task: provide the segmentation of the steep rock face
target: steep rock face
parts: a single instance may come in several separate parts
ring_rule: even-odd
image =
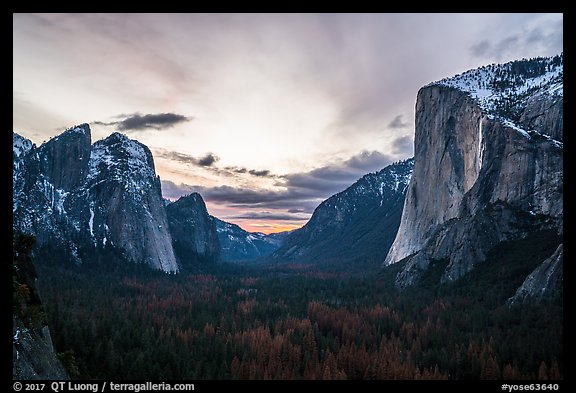
[[[393,263],[421,249],[424,243],[437,229],[439,225],[457,216],[463,196],[471,188],[478,176],[480,170],[483,151],[480,141],[481,135],[480,121],[481,117],[481,109],[474,105],[471,99],[458,90],[442,86],[436,86],[419,91],[416,107],[416,130],[414,171],[407,193],[399,231],[386,259],[386,264]]]
[[[13,203],[14,201],[13,212],[17,212],[19,202],[25,198],[24,192],[25,182],[25,163],[24,159],[29,152],[35,147],[31,141],[13,132]]]
[[[407,186],[412,173],[414,160],[410,159],[389,166],[378,172],[366,175],[344,191],[331,197],[319,205],[306,225],[290,234],[279,249],[271,255],[275,260],[293,260],[307,262],[325,262],[332,261],[345,262],[355,260],[376,260],[377,256],[387,252],[397,231]]]
[[[563,96],[559,94],[559,91],[552,91],[551,95],[549,91],[545,91],[530,97],[527,101],[526,106],[519,120],[519,125],[523,128],[529,130],[546,130],[549,136],[556,140],[563,141]],[[560,83],[554,87],[558,90],[562,88],[562,84]]]
[[[30,149],[23,155],[14,156],[14,192],[14,228],[36,236],[41,246],[48,245],[70,255],[77,263],[96,256],[102,251],[114,248],[126,259],[138,263],[145,263],[154,268],[169,272],[178,271],[162,199],[159,180],[156,176],[152,156],[147,147],[118,133],[96,143],[90,148],[91,139],[89,126],[84,124],[72,128],[36,149]]]
[[[563,144],[557,138],[561,138],[562,110],[557,108],[561,99],[561,63],[553,59],[539,59],[536,72],[526,65],[514,63],[470,71],[460,76],[429,85],[419,90],[416,107],[416,125],[414,173],[409,187],[398,233],[384,263],[389,264],[408,258],[406,266],[398,276],[396,283],[399,289],[413,284],[433,259],[449,259],[449,264],[441,280],[447,281],[459,278],[485,259],[486,253],[499,242],[522,237],[529,231],[547,228],[561,228],[563,211],[562,180]],[[536,104],[557,109],[529,118],[528,113],[535,113]],[[533,77],[514,74],[511,70],[525,67]],[[506,100],[501,97],[517,96],[513,107],[505,106]],[[518,125],[521,120],[535,127],[525,130]],[[495,86],[505,85],[510,91],[501,91]],[[512,79],[514,83],[502,82],[504,77]],[[514,120],[501,116],[510,115]],[[552,129],[539,128],[547,125]]]
[[[182,197],[176,201],[167,205],[166,209],[169,227],[172,235],[174,249],[181,264],[184,268],[189,268],[197,264],[210,263],[217,261],[220,257],[220,245],[214,220],[208,213],[204,202],[201,196],[197,192],[192,194]]]
[[[86,172],[81,169],[69,169],[77,166],[82,167],[88,164],[88,160],[84,163],[78,159],[80,154],[68,156],[64,153],[69,150],[64,143],[71,141],[77,146],[84,146],[86,141],[90,146],[90,128],[85,124],[71,128],[59,136],[37,148],[33,146],[24,150],[19,147],[23,138],[15,133],[13,139],[13,202],[13,224],[14,228],[23,232],[35,234],[40,245],[55,240],[64,245],[68,232],[66,225],[62,225],[62,220],[65,215],[63,204],[70,192],[56,186],[50,181],[49,177],[58,181],[60,185],[68,186],[79,181],[77,179],[65,180],[63,173],[75,173]],[[50,163],[49,157],[58,159],[59,163],[55,164]]]
[[[511,305],[529,302],[538,302],[550,298],[561,296],[561,292],[563,279],[563,244],[561,244],[550,258],[547,259],[532,272],[518,289],[513,297],[508,300],[508,304]]]
[[[91,132],[88,124],[82,124],[69,130],[45,143],[40,147],[38,152],[41,157],[40,164],[40,169],[48,181],[57,189],[61,189],[65,191],[69,191],[79,186],[85,179],[88,173],[88,169],[91,151]]]
[[[27,153],[33,148],[35,148],[34,144],[28,139],[23,137],[18,134],[13,132],[13,152],[14,160],[19,157],[23,157]]]
[[[173,249],[167,219],[162,200],[160,182],[156,176],[152,155],[147,147],[118,133],[114,133],[104,140],[96,142],[93,146],[90,158],[89,174],[86,179],[84,187],[64,205],[84,218],[82,228],[85,238],[89,238],[93,244],[104,246],[108,243],[121,249],[127,258],[138,263],[143,262],[154,268],[169,272],[177,272],[178,268]]]
[[[49,327],[46,325],[43,306],[38,292],[36,270],[31,254],[34,246],[34,238],[16,232],[13,237],[13,301],[12,345],[13,349],[13,379],[31,380],[48,379],[70,379],[57,356],[52,343]]]
[[[237,225],[226,222],[214,217],[221,247],[222,259],[229,262],[236,262],[252,260],[269,255],[280,247],[290,232],[275,233],[267,235],[260,233],[252,233],[244,230]]]
[[[54,350],[49,330],[47,326],[42,329],[33,329],[28,327],[18,318],[14,317],[12,330],[13,338],[13,379],[18,380],[66,380],[70,379],[66,371],[57,356]]]

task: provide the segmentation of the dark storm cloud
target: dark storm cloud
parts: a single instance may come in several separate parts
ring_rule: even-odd
[[[196,157],[186,154],[178,152],[172,151],[167,150],[159,148],[154,148],[153,151],[155,156],[161,158],[179,162],[181,163],[204,167],[210,167],[219,160],[219,157],[212,153],[208,153],[202,157]]]
[[[270,175],[270,171],[268,170],[250,170],[247,172],[254,176],[261,177],[266,177]]]
[[[204,167],[212,166],[215,162],[219,160],[219,158],[211,153],[208,153],[207,155],[198,159],[197,164]]]
[[[117,121],[109,122],[96,121],[94,124],[110,126],[115,126],[121,131],[131,132],[132,131],[140,131],[150,129],[161,130],[170,128],[181,123],[191,121],[193,118],[174,113],[144,114],[135,113],[128,115],[120,115],[117,117],[125,117],[125,119]]]
[[[290,213],[305,213],[308,212],[303,209],[288,209],[290,210],[286,210]]]
[[[409,126],[409,124],[403,120],[403,115],[399,114],[401,115],[397,115],[388,125],[389,128],[397,129],[401,128],[405,128]]]
[[[224,185],[216,187],[203,187],[199,186],[194,188],[198,192],[206,196],[206,200],[216,202],[224,203],[238,207],[242,206],[269,207],[288,206],[291,208],[299,205],[298,201],[317,199],[317,197],[314,193],[295,190],[289,188],[282,191],[260,190],[255,190],[233,187]]]
[[[163,196],[168,198],[173,199],[192,192],[199,192],[206,201],[229,206],[229,207],[281,209],[293,214],[303,213],[310,214],[324,200],[350,186],[365,174],[383,169],[393,161],[390,157],[375,151],[370,152],[364,151],[346,160],[309,171],[281,176],[277,176],[276,185],[283,188],[276,190],[269,190],[263,189],[257,190],[234,187],[224,185],[215,187],[193,186],[185,184],[179,184],[166,180],[162,181]],[[259,175],[268,175],[262,171],[251,171],[242,171],[257,176],[256,172],[263,172]],[[217,167],[209,170],[221,171]],[[228,171],[235,168],[227,168]]]
[[[270,212],[249,212],[238,215],[231,216],[225,217],[228,219],[238,219],[261,220],[266,220],[289,221],[293,221],[300,220],[304,221],[308,220],[310,216],[309,214],[304,217],[302,215],[288,214],[282,214]]]
[[[255,190],[226,186],[209,187],[199,186],[193,186],[183,183],[177,184],[168,180],[162,180],[162,186],[163,196],[170,199],[176,199],[183,195],[189,194],[193,192],[197,192],[201,194],[205,201],[233,207],[252,208],[259,209],[263,208],[274,209],[298,210],[298,213],[311,213],[323,199],[318,197],[314,193],[301,190],[288,189],[280,191],[262,190]]]
[[[231,166],[227,166],[221,171],[226,171],[230,173],[231,174],[249,174],[253,176],[259,177],[263,177],[276,178],[277,176],[273,174],[272,174],[270,170],[260,170],[248,169],[244,167]]]
[[[413,151],[414,143],[412,136],[403,136],[395,139],[392,144],[394,154],[404,155],[408,157],[413,155]]]
[[[220,157],[212,153],[208,153],[201,157],[197,157],[183,153],[160,148],[152,148],[155,157],[178,162],[184,164],[188,164],[203,167],[208,170],[219,175],[229,176],[233,177],[239,174],[248,174],[252,176],[259,177],[278,178],[278,176],[273,174],[268,170],[262,170],[248,169],[244,167],[231,166],[227,166],[223,168],[216,167],[214,164],[220,160]]]

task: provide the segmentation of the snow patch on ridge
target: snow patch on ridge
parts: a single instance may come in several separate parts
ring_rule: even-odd
[[[89,227],[90,233],[92,237],[94,237],[93,228],[94,214],[93,207],[94,206],[90,205],[90,212]]]
[[[13,133],[13,154],[15,158],[19,158],[29,152],[33,147],[33,142],[28,139],[23,137],[16,133]]]
[[[438,85],[454,88],[465,92],[475,101],[486,114],[495,115],[498,119],[505,118],[512,121],[518,114],[518,103],[523,101],[527,96],[544,95],[559,98],[563,97],[563,55],[546,58],[525,59],[502,64],[493,64],[470,70],[450,78],[445,78],[427,85],[428,86]]]

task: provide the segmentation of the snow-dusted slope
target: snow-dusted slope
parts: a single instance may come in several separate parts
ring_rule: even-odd
[[[24,158],[33,148],[33,143],[29,140],[16,133],[13,133],[13,194],[14,198],[13,211],[17,210],[20,201],[23,197],[24,179]]]
[[[155,177],[155,169],[151,154],[146,146],[135,140],[130,139],[124,135],[119,133],[113,133],[106,139],[95,142],[93,145],[90,157],[90,167],[88,178],[89,180],[100,177],[103,171],[108,176],[115,180],[126,181],[127,185],[131,191],[136,191],[140,192],[143,187],[148,185],[138,180]]]
[[[440,85],[456,88],[469,94],[478,104],[484,113],[518,122],[522,111],[526,106],[526,98],[538,94],[559,97],[563,97],[563,54],[554,57],[515,61],[503,64],[493,64],[467,71],[461,74],[432,83],[427,86]]]
[[[281,247],[272,255],[273,259],[323,263],[325,262],[344,263],[355,261],[376,263],[380,254],[387,252],[396,234],[399,223],[407,187],[412,174],[414,159],[409,159],[390,165],[378,172],[367,174],[345,190],[327,199],[317,207],[308,223],[288,236]]]
[[[16,133],[13,133],[13,154],[15,158],[18,158],[22,156],[31,150],[33,146],[33,143],[29,140],[28,139],[23,137]]]
[[[268,235],[261,233],[252,233],[244,230],[237,225],[226,222],[214,217],[222,254],[222,260],[231,262],[252,260],[258,258],[268,255],[280,247],[284,239],[290,232],[275,233]]]
[[[116,250],[126,259],[168,272],[178,272],[178,267],[174,254],[162,199],[159,180],[155,173],[152,155],[147,147],[116,132],[91,146],[91,132],[87,123],[72,127],[56,137],[36,148],[23,138],[14,133],[14,180],[13,193],[14,229],[36,235],[39,245],[54,247],[77,262],[98,259],[98,255]]]
[[[517,60],[503,64],[493,64],[467,71],[461,74],[432,83],[426,86],[445,86],[455,88],[466,93],[477,103],[485,116],[498,121],[528,138],[546,138],[562,148],[562,133],[563,127],[561,114],[563,103],[563,54],[554,57]],[[543,122],[545,112],[555,112],[553,124]]]
[[[80,198],[87,198],[89,214],[83,213],[88,217],[87,234],[95,244],[105,247],[107,243],[120,247],[130,259],[136,262],[143,262],[155,268],[168,272],[176,272],[178,269],[161,193],[160,184],[155,172],[152,154],[146,146],[119,133],[114,133],[105,139],[97,142],[92,146],[88,174]]]

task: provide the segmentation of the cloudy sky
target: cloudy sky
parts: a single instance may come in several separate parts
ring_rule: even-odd
[[[164,196],[173,199],[197,190],[205,199],[210,213],[252,231],[273,232],[302,226],[322,200],[346,188],[360,177],[413,154],[414,108],[417,91],[424,84],[483,65],[523,58],[554,55],[563,51],[563,14],[13,14],[13,130],[39,144],[75,124],[90,123],[94,142],[117,130],[148,145],[154,155],[157,173],[161,176]]]

